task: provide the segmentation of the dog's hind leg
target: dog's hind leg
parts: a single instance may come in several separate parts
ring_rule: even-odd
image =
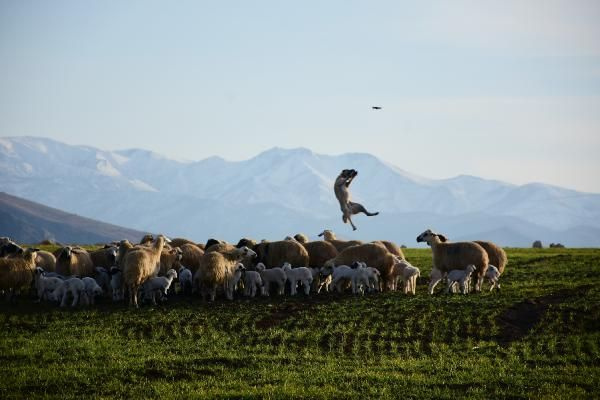
[[[377,212],[371,213],[366,210],[364,206],[358,203],[350,202],[349,203],[349,207],[351,211],[352,214],[357,214],[362,212],[363,213],[368,216],[375,216],[379,214],[379,212]]]

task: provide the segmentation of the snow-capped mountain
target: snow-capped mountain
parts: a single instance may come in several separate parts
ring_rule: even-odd
[[[200,242],[211,236],[234,241],[243,236],[273,239],[301,231],[313,236],[325,228],[333,229],[339,236],[366,239],[386,238],[412,246],[418,233],[429,227],[442,231],[455,240],[473,238],[494,240],[503,245],[529,246],[533,240],[563,243],[570,246],[600,246],[600,194],[590,194],[537,183],[520,186],[469,176],[459,176],[451,179],[435,180],[409,173],[393,165],[396,160],[383,161],[369,154],[354,153],[337,156],[320,155],[303,148],[289,149],[273,148],[245,161],[231,162],[214,156],[197,162],[182,162],[169,159],[155,153],[138,149],[107,151],[85,146],[73,146],[43,138],[24,137],[0,138],[0,190],[21,197],[84,216],[145,231],[162,232],[175,236],[188,236]],[[354,168],[360,172],[352,187],[353,199],[364,204],[369,210],[380,211],[380,216],[371,218],[360,215],[354,218],[359,230],[354,232],[344,224],[332,188],[335,177],[343,168]]]

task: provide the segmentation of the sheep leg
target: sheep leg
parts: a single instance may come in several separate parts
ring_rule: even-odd
[[[312,281],[307,280],[303,282],[304,289],[305,295],[307,295],[308,296],[310,292]]]

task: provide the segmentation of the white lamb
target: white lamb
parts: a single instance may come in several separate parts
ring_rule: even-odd
[[[36,301],[49,300],[50,295],[57,287],[62,285],[63,280],[57,277],[47,277],[45,271],[41,267],[37,267],[36,270],[35,281],[35,285],[37,290],[38,300]]]
[[[111,276],[108,270],[102,267],[96,267],[95,270],[95,274],[94,278],[103,291],[103,292],[108,293],[110,292],[110,286]]]
[[[416,291],[416,281],[420,274],[420,270],[416,267],[412,266],[410,263],[405,260],[401,259],[397,259],[397,261],[394,265],[394,271],[395,279],[393,283],[392,283],[394,291],[397,287],[398,282],[400,279],[403,283],[403,292],[406,294],[410,293],[414,295]]]
[[[493,265],[490,264],[487,270],[485,275],[486,279],[490,282],[491,285],[490,290],[491,292],[496,286],[497,290],[500,290],[500,282],[499,284],[500,273],[497,267]]]
[[[297,288],[298,282],[301,282],[303,286],[305,295],[309,294],[313,277],[311,271],[306,267],[302,267],[292,268],[291,264],[286,262],[282,267],[282,270],[285,272],[287,280],[290,282],[291,290],[290,294],[293,295],[297,294]]]
[[[81,279],[83,281],[84,285],[85,294],[85,298],[84,302],[89,305],[90,304],[95,305],[95,296],[100,296],[104,293],[102,289],[95,279],[89,277],[85,277]]]
[[[56,301],[60,301],[60,307],[66,307],[68,298],[70,295],[73,299],[71,306],[76,307],[80,300],[86,297],[85,286],[82,280],[78,278],[70,278],[64,281],[63,281],[61,285],[57,286],[55,290],[50,294],[50,300]]]
[[[249,297],[254,298],[256,294],[258,289],[262,289],[263,283],[260,273],[256,271],[246,271],[244,275],[244,295]]]
[[[114,302],[121,301],[125,299],[124,293],[124,289],[122,275],[122,271],[116,267],[111,267],[110,272],[111,278],[110,285],[112,292],[112,298]]]
[[[191,270],[183,266],[182,266],[179,271],[179,280],[180,288],[183,293],[187,295],[191,294],[192,290],[192,274]]]
[[[467,266],[464,270],[451,270],[448,274],[447,281],[448,279],[447,288],[447,293],[449,293],[455,283],[458,282],[460,286],[461,293],[466,294],[468,293],[468,282],[472,273],[476,270],[475,266],[471,264],[471,265]]]
[[[286,273],[279,267],[267,269],[263,263],[258,263],[256,266],[256,271],[258,271],[260,275],[263,282],[262,291],[262,296],[269,296],[270,292],[270,285],[273,283],[277,285],[277,291],[279,295],[283,295],[284,293],[286,279]]]
[[[357,294],[359,293],[364,295],[365,291],[369,290],[371,288],[371,284],[370,280],[373,276],[373,271],[368,268],[366,263],[362,262],[356,262],[352,264],[353,275],[351,280],[352,286],[352,293]]]
[[[237,263],[231,275],[228,280],[226,280],[224,287],[226,296],[228,300],[233,300],[233,293],[237,286],[240,280],[245,269],[244,265],[241,263]]]
[[[144,293],[144,299],[151,301],[153,305],[156,305],[156,298],[162,299],[162,298],[167,296],[168,290],[172,283],[173,279],[177,278],[177,273],[173,268],[167,271],[165,276],[154,277],[146,280],[143,284],[141,288]]]

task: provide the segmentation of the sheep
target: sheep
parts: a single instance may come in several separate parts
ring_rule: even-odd
[[[352,280],[352,293],[357,294],[359,293],[364,295],[365,291],[371,290],[371,280],[374,269],[369,269],[366,263],[362,262],[354,262],[351,267],[354,273]]]
[[[286,273],[286,278],[290,283],[291,290],[290,294],[293,296],[297,293],[297,289],[298,281],[302,283],[304,289],[305,295],[309,294],[313,277],[311,272],[308,268],[304,267],[292,268],[291,264],[286,262],[282,267],[282,270]]]
[[[349,265],[356,261],[366,262],[370,266],[377,268],[379,271],[386,290],[392,278],[393,266],[395,262],[394,256],[382,245],[373,243],[368,243],[349,247],[340,252],[335,258],[328,260],[325,264],[326,266]]]
[[[434,267],[431,272],[430,277],[430,282],[428,288],[428,293],[433,296],[434,289],[437,284],[447,275],[447,272],[443,272],[438,269]]]
[[[345,287],[347,287],[351,285],[354,272],[353,272],[352,268],[347,265],[340,265],[336,266],[329,264],[321,269],[321,274],[324,276],[331,276],[331,281],[330,286],[334,288],[341,293]]]
[[[110,271],[105,268],[101,267],[96,267],[95,270],[95,274],[94,278],[103,291],[103,293],[109,294],[110,292],[110,288],[111,276],[109,272]]]
[[[322,240],[329,242],[335,247],[338,252],[340,252],[347,248],[351,246],[359,245],[363,244],[363,242],[356,240],[345,241],[336,239],[334,232],[330,230],[325,230],[317,236],[325,238]]]
[[[155,274],[166,239],[163,235],[159,235],[150,247],[145,248],[131,249],[126,255],[123,261],[123,266],[122,273],[123,283],[129,291],[129,304],[138,307],[138,288],[145,280],[151,277]]]
[[[507,257],[506,252],[502,248],[495,244],[491,242],[487,241],[480,241],[478,240],[474,242],[480,245],[486,251],[488,255],[489,263],[495,266],[500,274],[504,272],[507,262]]]
[[[35,272],[35,284],[37,292],[38,298],[37,302],[44,300],[48,300],[48,295],[53,291],[59,286],[62,285],[63,280],[57,277],[50,277],[46,276],[46,273],[42,267],[36,267]]]
[[[320,267],[324,266],[325,262],[337,256],[338,252],[334,245],[328,242],[324,241],[314,241],[310,242],[306,242],[304,243],[300,242],[307,252],[309,257],[309,266],[314,267]]]
[[[468,294],[468,282],[472,274],[476,269],[475,265],[471,264],[464,269],[454,269],[448,272],[447,281],[447,289],[446,291],[448,294],[454,285],[456,281],[459,283],[461,292],[464,294]]]
[[[181,249],[177,247],[174,247],[169,250],[164,249],[161,253],[158,271],[156,275],[164,275],[171,269],[179,270],[179,264],[182,258],[183,253]]]
[[[115,302],[124,300],[123,278],[121,269],[117,267],[112,267],[109,272],[111,277],[110,283],[110,287],[112,292],[112,300]]]
[[[204,245],[204,249],[205,251],[209,249],[212,246],[218,244],[226,244],[226,242],[212,238],[211,238],[207,240],[207,241]]]
[[[154,238],[152,234],[147,234],[143,236],[139,243],[141,245],[149,245],[154,242]]]
[[[183,294],[187,295],[191,294],[192,288],[192,277],[193,275],[191,270],[183,266],[179,269],[179,282],[180,288]]]
[[[195,242],[192,241],[184,238],[172,238],[170,244],[173,247],[180,247],[186,244],[190,244],[195,245]]]
[[[305,234],[299,233],[295,235],[294,236],[293,238],[298,242],[304,244],[309,243],[309,239],[308,238]]]
[[[233,293],[243,274],[245,270],[245,266],[241,263],[237,263],[234,269],[228,279],[226,280],[224,290],[225,288],[225,295],[228,300],[233,300]]]
[[[152,304],[156,306],[156,300],[157,294],[161,298],[166,297],[173,280],[177,278],[177,272],[173,269],[169,269],[165,276],[153,277],[146,280],[141,287],[141,288],[144,293],[144,300],[151,300]]]
[[[207,247],[206,246],[205,255],[206,253],[215,252],[219,252],[224,253],[229,252],[237,248],[233,245],[228,243],[217,243]]]
[[[134,248],[134,245],[130,243],[127,239],[124,239],[119,242],[117,258],[115,264],[118,267],[122,267],[123,263],[123,261],[127,253]]]
[[[263,282],[262,291],[263,296],[270,296],[270,286],[272,283],[277,285],[277,292],[280,296],[284,294],[285,284],[287,278],[286,273],[282,269],[277,267],[269,269],[266,269],[266,267],[263,263],[259,262],[256,266],[256,271],[258,271]]]
[[[14,242],[13,242],[9,239],[5,237],[4,239],[4,243],[0,244],[0,258],[5,257],[9,257],[15,255],[22,254],[24,250],[23,249],[23,248]]]
[[[344,169],[337,177],[334,183],[334,193],[340,205],[341,210],[343,214],[342,220],[345,223],[349,222],[354,230],[358,229],[352,222],[351,216],[361,212],[368,216],[375,216],[379,214],[378,212],[372,213],[368,212],[363,205],[350,201],[350,197],[349,186],[358,173],[356,170],[350,170]]]
[[[260,273],[256,271],[250,271],[246,270],[244,274],[244,295],[249,297],[254,298],[258,289],[262,290],[263,282]]]
[[[401,259],[405,258],[401,248],[392,242],[384,240],[379,240],[381,241],[374,241],[371,243],[375,243],[383,245],[392,255],[396,256]]]
[[[234,268],[243,257],[250,256],[256,256],[255,252],[244,246],[241,248],[234,248],[230,251],[226,251],[220,252],[216,251],[206,252],[202,258],[201,266],[196,272],[194,276],[194,287],[199,288],[204,301],[208,297],[211,302],[215,300],[217,287],[221,287],[225,288],[226,283],[234,273]]]
[[[110,245],[106,245],[102,248],[94,251],[89,252],[90,257],[95,268],[99,267],[108,268],[115,265],[117,258],[118,250],[117,246]]]
[[[256,261],[264,264],[268,268],[272,268],[280,266],[286,262],[290,263],[293,268],[309,266],[309,254],[302,244],[295,241],[281,241],[260,243],[255,246],[257,257]]]
[[[102,288],[98,284],[95,279],[89,277],[85,277],[80,280],[84,283],[85,298],[85,302],[88,306],[89,304],[94,305],[96,296],[102,296],[103,292]]]
[[[29,288],[33,280],[36,266],[35,263],[38,249],[32,248],[27,248],[21,253],[11,258],[0,258],[0,291],[6,291],[7,295],[7,300],[12,300],[14,293],[19,291],[23,288]]]
[[[496,286],[497,290],[500,290],[500,286],[499,279],[501,274],[500,273],[499,269],[495,266],[490,264],[487,269],[485,277],[489,282],[491,284],[490,291],[492,291]]]
[[[66,307],[68,298],[69,296],[73,297],[73,301],[71,307],[77,306],[80,300],[87,301],[83,298],[86,298],[85,287],[84,283],[81,279],[74,277],[63,281],[61,285],[57,286],[55,290],[50,294],[50,300],[55,301],[60,301],[60,307]]]
[[[488,255],[484,248],[478,244],[473,242],[467,242],[445,243],[447,240],[445,236],[435,233],[429,229],[421,233],[417,238],[417,242],[427,242],[431,247],[434,267],[443,272],[448,272],[454,269],[464,269],[469,265],[474,265],[476,269],[477,282],[475,288],[478,293],[481,289],[481,284],[489,263]]]
[[[392,281],[392,290],[396,290],[398,280],[402,280],[403,284],[403,290],[404,294],[410,293],[414,295],[416,291],[416,281],[420,274],[420,270],[412,265],[407,261],[402,259],[396,258],[396,262],[394,265],[394,274],[397,278]]]
[[[380,285],[381,279],[381,273],[376,268],[370,267],[366,267],[367,271],[369,274],[369,286],[370,290],[375,291],[381,291]]]
[[[66,276],[73,275],[82,277],[87,276],[93,276],[94,270],[94,266],[89,253],[84,248],[67,246],[57,250],[56,263],[56,272]]]
[[[185,244],[180,247],[182,254],[180,263],[188,268],[193,274],[198,270],[204,251],[196,245],[192,244]]]
[[[36,261],[36,266],[43,268],[45,272],[54,272],[56,269],[56,258],[51,252],[41,250],[37,252]]]

